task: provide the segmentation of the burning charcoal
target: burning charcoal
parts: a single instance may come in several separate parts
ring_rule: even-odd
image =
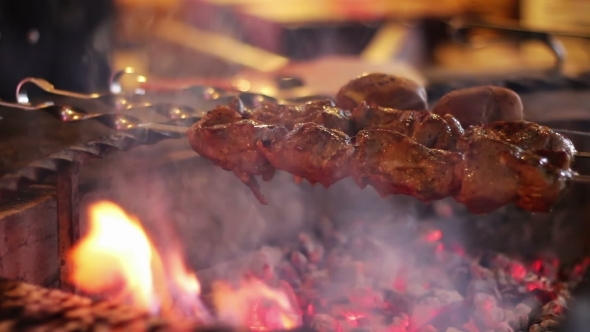
[[[444,305],[447,305],[455,302],[459,302],[464,300],[463,296],[460,295],[457,291],[444,289],[435,289],[433,292],[435,297],[439,299]]]
[[[339,322],[331,316],[324,314],[316,314],[312,319],[310,325],[314,329],[319,332],[337,332],[341,331],[341,328]]]
[[[285,294],[290,303],[294,315],[298,317],[297,321],[301,321],[301,319],[302,313],[299,305],[298,300],[292,287],[290,284],[282,280],[280,280],[278,284],[278,288],[282,290],[283,294]]]
[[[373,328],[372,328],[368,326],[359,326],[358,321],[345,318],[346,319],[342,319],[338,320],[340,326],[344,332],[354,332],[352,331],[361,332],[374,332]]]
[[[330,277],[329,271],[325,270],[319,270],[308,273],[304,275],[304,288],[317,290],[327,285],[332,284],[332,280]]]
[[[495,332],[514,332],[515,330],[505,322],[502,322],[496,326],[495,327],[493,330]]]
[[[267,281],[273,280],[275,276],[274,269],[274,265],[271,257],[268,252],[260,251],[254,254],[250,262],[249,267],[249,272],[259,279]]]
[[[427,325],[423,327],[422,327],[416,331],[418,332],[438,332],[438,329],[431,325]]]
[[[467,267],[460,267],[450,271],[450,279],[451,279],[455,289],[461,294],[465,296],[467,295],[472,279],[472,275]]]
[[[479,293],[483,293],[491,295],[498,299],[503,298],[499,290],[498,291],[498,286],[495,280],[491,279],[476,279],[471,282],[468,287],[467,294],[467,298],[471,298]]]
[[[384,299],[386,307],[386,311],[390,314],[395,316],[401,313],[406,314],[410,314],[413,309],[413,302],[406,296],[396,291],[392,290],[388,290],[384,292]]]
[[[362,262],[341,262],[343,263],[336,264],[330,267],[328,271],[330,278],[333,282],[338,282],[345,283],[353,285],[358,284],[358,280],[361,278],[362,272]]]
[[[505,310],[506,323],[515,330],[521,330],[526,327],[529,323],[529,316],[532,310],[528,305],[521,303],[516,306],[513,310]]]
[[[301,287],[302,283],[300,276],[291,263],[284,261],[278,264],[276,268],[277,273],[280,279],[287,281],[290,284],[297,288]]]
[[[314,239],[309,234],[301,233],[299,236],[299,242],[303,249],[303,251],[307,256],[310,262],[315,263],[319,263],[324,257],[324,250],[323,246]]]
[[[347,332],[374,332],[374,329],[370,327],[357,327],[349,329],[348,328]]]
[[[465,331],[468,332],[480,332],[480,330],[477,326],[473,320],[470,320],[470,321],[466,323],[462,326]]]
[[[404,314],[393,318],[393,322],[392,323],[388,328],[388,332],[406,332],[410,321],[408,316]]]
[[[529,315],[532,311],[532,309],[527,305],[523,303],[519,303],[514,309],[514,313],[516,314],[523,315]]]
[[[289,256],[290,261],[293,266],[298,272],[302,274],[306,273],[309,269],[308,264],[308,260],[305,255],[298,251],[292,251]]]
[[[322,216],[318,224],[317,228],[319,235],[322,239],[324,243],[328,243],[334,241],[332,240],[336,240],[337,232],[335,228],[334,222],[329,218],[325,216]]]
[[[418,326],[422,326],[428,322],[437,315],[444,306],[437,298],[431,296],[423,299],[416,305],[414,307],[412,312],[411,321]]]
[[[385,302],[382,294],[371,289],[372,288],[364,287],[362,288],[355,288],[348,292],[348,298],[350,302],[361,307],[366,308],[380,309],[385,308]]]
[[[557,294],[554,291],[550,290],[539,289],[535,289],[531,291],[529,295],[533,295],[540,305],[544,305],[556,299]]]
[[[327,303],[337,304],[344,304],[349,305],[349,302],[346,293],[349,287],[348,285],[336,283],[326,285],[318,290],[319,297],[318,301],[326,306],[327,306]]]
[[[562,315],[566,307],[567,306],[566,301],[563,297],[559,296],[558,298],[546,304],[542,307],[541,314],[542,317],[550,317],[548,318],[558,317]]]
[[[529,332],[550,332],[557,331],[559,326],[558,322],[554,320],[546,320],[539,324],[532,325],[529,329]]]
[[[484,293],[478,293],[474,295],[473,301],[474,309],[476,317],[480,319],[488,328],[492,328],[504,321],[504,313],[502,309],[497,307],[496,300],[494,296]]]

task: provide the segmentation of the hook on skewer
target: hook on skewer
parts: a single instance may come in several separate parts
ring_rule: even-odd
[[[30,77],[26,78],[19,82],[16,89],[16,94],[17,102],[21,104],[30,104],[31,102],[29,95],[29,88],[33,85],[39,88],[48,93],[55,95],[79,99],[93,100],[101,98],[105,96],[97,93],[86,94],[69,91],[64,90],[56,89],[53,84],[43,79],[39,78]]]

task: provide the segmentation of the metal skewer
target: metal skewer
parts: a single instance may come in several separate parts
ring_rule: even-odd
[[[49,82],[43,79],[30,77],[32,78],[26,78],[19,82],[16,91],[17,102],[26,105],[31,103],[29,96],[29,86],[34,85],[46,92],[58,96],[86,100],[93,100],[102,102],[106,104],[112,103],[113,95],[109,94],[99,94],[95,93],[87,94],[80,93],[57,89]]]
[[[574,183],[590,184],[590,176],[586,175],[575,175],[569,180]]]
[[[117,130],[121,130],[144,129],[154,131],[164,135],[176,137],[185,134],[189,127],[176,126],[158,123],[152,123],[146,122],[134,116],[125,114],[109,113],[89,113],[74,107],[54,104],[50,102],[46,102],[38,105],[25,105],[0,101],[0,106],[12,107],[27,111],[42,111],[63,122],[75,122],[87,120],[95,120],[112,129]]]
[[[53,95],[81,100],[94,100],[111,104],[115,97],[123,100],[127,110],[143,108],[150,108],[172,120],[198,120],[208,112],[199,111],[187,106],[183,106],[167,103],[153,103],[149,102],[134,104],[127,103],[120,94],[122,90],[121,83],[122,78],[127,75],[134,76],[137,82],[146,82],[145,76],[136,74],[131,67],[114,74],[111,79],[111,94],[84,94],[63,90],[56,89],[51,83],[43,79],[35,78],[26,78],[19,83],[16,92],[18,104],[0,101],[0,106],[5,106],[17,108],[27,111],[41,110],[64,122],[72,122],[92,119],[100,122],[111,129],[120,130],[128,130],[140,128],[152,130],[164,134],[174,135],[185,134],[188,127],[156,123],[146,123],[140,119],[130,115],[110,113],[88,113],[76,107],[57,105],[52,102],[45,102],[31,106],[27,88],[34,85]],[[222,102],[233,105],[241,110],[255,108],[265,103],[290,104],[301,104],[309,101],[327,99],[334,101],[331,96],[313,96],[291,99],[280,99],[258,93],[227,91],[216,89],[209,90],[205,87],[198,86],[198,92],[190,87],[181,90],[191,94],[197,93],[201,98]],[[552,128],[553,131],[567,135],[590,137],[590,132]],[[572,178],[572,182],[590,183],[590,176],[577,175]],[[575,152],[575,158],[590,158],[590,152]],[[142,94],[146,92],[139,90],[134,90],[134,94]]]

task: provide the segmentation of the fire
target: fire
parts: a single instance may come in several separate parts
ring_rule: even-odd
[[[91,206],[89,232],[70,252],[69,260],[72,267],[71,282],[83,292],[93,295],[100,295],[150,312],[207,323],[211,321],[208,310],[200,300],[201,286],[195,273],[189,270],[185,264],[180,248],[173,248],[165,252],[158,251],[142,227],[138,219],[129,215],[118,206],[110,202],[100,202]],[[259,331],[281,329],[290,329],[301,325],[301,313],[295,309],[295,302],[284,287],[272,288],[257,279],[242,282],[239,288],[233,288],[227,283],[219,282],[213,286],[213,297],[218,313],[218,319],[224,323]]]
[[[206,316],[205,311],[199,300],[200,284],[195,274],[189,271],[178,253],[167,255],[164,261],[136,218],[129,215],[118,206],[110,202],[100,202],[91,206],[89,232],[72,250],[69,257],[72,267],[71,282],[82,291],[91,294],[102,294],[114,300],[128,303],[133,306],[154,313],[176,310],[190,310],[189,314],[194,318]]]
[[[214,286],[213,300],[219,318],[223,321],[238,327],[242,326],[246,326],[253,331],[261,331],[287,329],[295,328],[301,324],[301,315],[294,309],[290,299],[284,292],[277,290],[271,288],[261,281],[257,280],[246,280],[241,283],[240,287],[236,288],[225,282],[217,282]]]
[[[120,207],[108,202],[102,202],[92,206],[90,213],[90,220],[89,233],[73,250],[70,255],[73,270],[70,281],[83,291],[94,294],[105,292],[114,292],[117,299],[130,301],[134,306],[151,310],[158,305],[155,295],[154,278],[152,272],[153,261],[156,259],[153,247],[137,219],[127,215]]]

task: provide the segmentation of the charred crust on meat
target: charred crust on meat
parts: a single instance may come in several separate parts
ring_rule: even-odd
[[[298,106],[266,104],[242,112],[234,106],[218,106],[186,131],[190,144],[195,151],[223,169],[231,171],[247,185],[261,203],[267,204],[255,176],[261,176],[264,181],[270,180],[277,169],[291,173],[297,181],[306,180],[311,184],[320,183],[326,188],[349,175],[361,189],[371,185],[381,197],[393,194],[411,195],[426,202],[452,196],[474,213],[485,213],[510,203],[532,212],[547,212],[557,200],[573,173],[570,168],[575,152],[572,142],[542,125],[521,120],[489,122],[492,109],[486,109],[484,118],[464,129],[459,120],[449,112],[436,114],[423,110],[402,110],[384,106],[369,98],[357,102],[349,111],[336,107],[328,100],[311,102]],[[367,86],[387,87],[398,78],[385,77],[375,78]]]
[[[349,82],[340,89],[336,97],[336,104],[341,108],[347,110],[351,110],[363,102],[371,102],[384,107],[389,107],[404,110],[427,110],[427,103],[426,92],[423,87],[411,80],[405,78],[379,73],[374,73],[359,77]]]

